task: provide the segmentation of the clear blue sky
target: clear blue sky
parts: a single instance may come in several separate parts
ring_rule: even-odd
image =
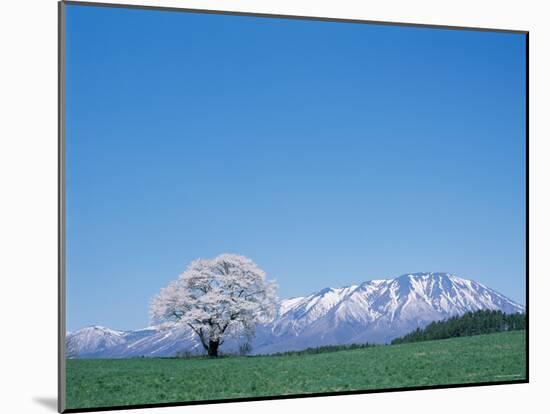
[[[148,325],[148,301],[165,284],[178,276],[192,259],[230,252],[251,256],[279,284],[280,297],[304,295],[327,286],[341,286],[418,271],[446,271],[479,281],[524,304],[525,281],[525,39],[524,35],[135,10],[68,5],[67,10],[67,318],[69,331],[96,323],[118,329],[133,329]]]

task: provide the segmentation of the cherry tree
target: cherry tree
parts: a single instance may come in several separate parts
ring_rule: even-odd
[[[209,356],[214,357],[218,356],[218,349],[227,337],[252,336],[258,323],[265,322],[274,316],[276,311],[276,284],[266,279],[265,273],[250,258],[232,254],[223,254],[213,259],[198,259],[193,261],[179,278],[165,286],[152,300],[150,310],[152,321],[186,325],[195,333]]]

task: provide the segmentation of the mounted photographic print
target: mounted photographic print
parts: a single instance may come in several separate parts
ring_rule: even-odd
[[[517,31],[88,3],[62,2],[60,6],[60,279],[59,410],[68,412],[512,383],[528,382],[527,327],[527,154],[528,32]]]

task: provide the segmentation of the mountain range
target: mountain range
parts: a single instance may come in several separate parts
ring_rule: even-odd
[[[257,327],[255,336],[251,342],[253,354],[267,354],[327,345],[358,343],[386,343],[430,322],[482,309],[497,310],[507,313],[525,312],[524,307],[483,284],[446,273],[416,273],[403,275],[393,279],[370,280],[360,284],[338,288],[328,287],[310,295],[281,300],[277,316],[271,322]],[[132,331],[120,331],[98,326],[87,327],[67,334],[66,341],[67,358],[123,358],[143,356],[149,357],[172,356],[180,352],[201,353],[202,349],[197,337],[187,327],[158,325]],[[221,352],[236,352],[242,340],[228,339],[222,346]]]

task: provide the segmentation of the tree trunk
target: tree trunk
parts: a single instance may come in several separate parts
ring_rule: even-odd
[[[218,355],[218,353],[219,341],[215,341],[211,340],[209,341],[208,352],[208,356],[211,357],[217,357]]]

